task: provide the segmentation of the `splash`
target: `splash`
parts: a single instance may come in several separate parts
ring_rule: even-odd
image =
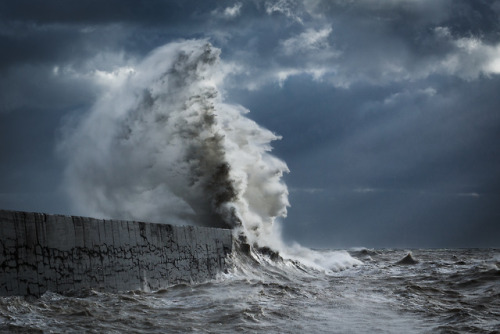
[[[216,85],[221,79],[218,67],[220,51],[201,39],[168,44],[154,51],[143,61],[129,71],[105,93],[65,141],[63,151],[67,162],[65,186],[78,211],[96,216],[214,226],[238,227],[257,238],[262,234],[266,234],[277,218],[286,216],[288,191],[281,179],[282,174],[288,171],[286,164],[270,154],[270,142],[281,138],[244,116],[249,111],[240,106],[225,103]]]
[[[271,154],[271,142],[281,138],[246,117],[247,110],[241,106],[225,103],[217,86],[223,79],[219,66],[219,49],[213,47],[205,40],[191,40],[168,44],[155,50],[140,63],[113,79],[113,83],[67,137],[60,148],[67,162],[65,188],[80,214],[106,218],[116,218],[180,224],[194,224],[217,227],[230,227],[251,246],[272,248],[284,254],[299,253],[304,251],[288,248],[282,243],[276,222],[287,215],[288,191],[281,177],[289,170],[285,163]]]

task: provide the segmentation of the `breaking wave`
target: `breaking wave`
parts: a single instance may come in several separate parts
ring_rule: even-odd
[[[330,262],[327,267],[340,267],[357,262],[345,254],[332,261],[332,254],[320,254],[299,246],[286,247],[281,240],[278,221],[287,215],[288,191],[281,177],[288,171],[286,163],[272,155],[270,142],[281,138],[246,117],[248,110],[241,106],[225,102],[218,88],[224,77],[218,65],[220,50],[212,46],[205,40],[190,40],[168,44],[155,50],[140,63],[113,77],[113,83],[64,140],[60,150],[66,160],[65,187],[78,213],[99,217],[127,219],[180,224],[195,224],[207,226],[233,228],[241,243],[251,248],[278,251],[283,258],[297,259],[313,266]]]

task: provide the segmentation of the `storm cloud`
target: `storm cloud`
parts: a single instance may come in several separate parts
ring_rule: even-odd
[[[291,208],[281,227],[287,239],[315,247],[484,247],[499,246],[500,220],[500,19],[500,1],[431,0],[385,1],[360,0],[256,1],[87,1],[1,2],[0,7],[0,150],[0,208],[73,214],[75,209],[64,195],[61,182],[64,166],[57,149],[106,88],[126,69],[140,63],[154,48],[179,40],[206,39],[222,51],[220,69],[225,77],[219,88],[225,100],[248,108],[250,118],[284,138],[273,144],[275,154],[286,162],[291,172],[285,178],[289,188]]]

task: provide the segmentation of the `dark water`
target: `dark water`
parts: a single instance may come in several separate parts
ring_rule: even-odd
[[[197,332],[206,333],[262,332],[285,333],[500,333],[500,250],[412,250],[412,257],[419,262],[412,264],[395,264],[409,252],[402,250],[350,250],[352,256],[363,261],[363,265],[339,272],[327,273],[299,267],[289,262],[274,263],[264,257],[259,261],[239,255],[232,259],[234,265],[230,272],[211,282],[192,285],[179,285],[156,292],[133,291],[117,294],[88,291],[72,296],[64,296],[48,292],[40,298],[0,297],[0,333],[173,333]]]

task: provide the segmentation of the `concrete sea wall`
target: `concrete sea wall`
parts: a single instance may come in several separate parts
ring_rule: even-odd
[[[225,256],[232,251],[232,230],[187,226],[178,226],[130,221],[110,220],[101,220],[92,218],[0,210],[0,296],[17,295],[33,295],[38,296],[49,290],[54,292],[63,293],[91,288],[112,292],[137,289],[154,290],[183,282],[198,282],[214,278],[217,274],[226,269]]]

